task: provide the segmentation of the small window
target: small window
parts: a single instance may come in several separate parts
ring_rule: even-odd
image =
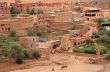
[[[4,26],[4,24],[1,24],[1,26]]]
[[[4,28],[1,29],[4,30]]]
[[[4,29],[7,30],[7,28]]]
[[[10,28],[8,28],[8,31],[10,31]]]
[[[74,46],[76,46],[76,42],[75,41]]]

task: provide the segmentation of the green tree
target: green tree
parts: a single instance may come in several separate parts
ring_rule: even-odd
[[[106,21],[102,18],[98,18],[94,21],[101,25],[101,23],[102,23]]]
[[[24,56],[25,48],[19,45],[13,44],[12,44],[10,52],[11,53],[11,57],[15,59],[16,59],[16,58],[18,55],[23,57]]]
[[[38,51],[34,50],[32,53],[32,57],[36,59],[38,59],[40,57],[40,53]]]
[[[2,35],[0,35],[0,47],[1,49],[0,50],[2,55],[6,57],[9,57],[10,56],[10,52],[9,52],[11,48],[11,46],[10,39],[9,39],[6,37]]]
[[[11,39],[15,41],[19,41],[19,37],[17,36],[16,31],[11,31],[10,35],[8,35],[12,38]]]
[[[107,31],[106,30],[102,30],[98,32],[99,35],[103,35],[107,34]]]
[[[16,31],[11,31],[10,35],[8,36],[12,37],[16,37],[17,36]]]
[[[10,11],[11,16],[16,16],[21,13],[20,12],[20,11],[16,9],[13,7],[12,8],[11,6]]]
[[[34,8],[30,11],[30,15],[35,15],[36,13]]]
[[[43,14],[43,11],[39,9],[37,10],[37,14]]]
[[[99,34],[97,32],[93,32],[93,37],[95,38],[99,38]]]
[[[22,57],[18,55],[16,58],[16,63],[18,64],[22,64],[23,62],[23,61]]]
[[[28,29],[27,31],[27,35],[30,36],[35,36],[36,35],[32,29]]]

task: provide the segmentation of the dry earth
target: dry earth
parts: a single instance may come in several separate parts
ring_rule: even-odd
[[[75,58],[75,56],[66,54],[56,54],[51,56],[50,55],[50,60],[49,61],[51,62],[48,63],[44,62],[48,65],[42,65],[33,67],[28,69],[20,70],[10,71],[13,72],[52,72],[52,70],[54,67],[54,71],[53,72],[99,72],[100,71],[105,67],[102,65],[89,64],[83,63],[89,59],[86,57],[78,57],[78,59]],[[61,68],[64,64],[65,65],[68,67],[61,70]]]

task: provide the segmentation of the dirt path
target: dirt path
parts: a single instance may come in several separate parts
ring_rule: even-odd
[[[20,70],[10,71],[13,72],[97,72],[101,70],[102,68],[103,70],[103,65],[99,65],[87,64],[83,62],[87,60],[87,58],[83,57],[78,57],[78,59],[75,59],[75,56],[71,55],[63,54],[54,54],[56,55],[52,55],[50,59],[51,62],[55,62],[51,64],[49,64],[46,66],[36,66],[32,68],[28,69]],[[65,68],[61,70],[62,65],[67,65],[67,68]],[[54,71],[51,70],[54,68]]]

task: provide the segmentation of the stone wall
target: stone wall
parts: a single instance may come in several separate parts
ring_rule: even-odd
[[[27,28],[33,27],[34,21],[32,17],[16,17],[18,18],[10,19],[0,20],[0,33],[3,34],[8,34],[12,31],[16,31],[19,35],[23,35],[24,34],[25,36],[26,32],[25,34]]]

